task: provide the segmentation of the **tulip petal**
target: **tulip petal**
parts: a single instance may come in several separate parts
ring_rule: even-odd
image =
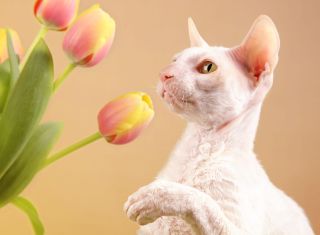
[[[114,35],[112,35],[108,42],[99,50],[98,49],[96,54],[91,54],[93,55],[90,59],[86,61],[86,67],[90,67],[95,65],[99,63],[108,53],[112,45],[114,39]]]
[[[98,120],[100,133],[104,136],[107,141],[113,144],[124,144],[129,142],[133,140],[138,137],[143,130],[147,127],[153,118],[154,114],[151,98],[146,94],[142,92],[132,92],[119,97],[116,99],[110,102],[102,108],[98,115]]]
[[[113,19],[105,12],[101,9],[99,5],[95,5],[82,13],[68,31],[64,39],[63,46],[64,50],[74,63],[87,67],[95,65],[99,62],[105,57],[109,50],[112,44],[115,32],[115,23]]]
[[[62,31],[68,28],[70,24],[75,18],[78,10],[79,0],[36,0],[34,7],[34,13],[38,20],[49,29]]]
[[[122,129],[119,123],[121,123],[124,125],[125,120],[129,115],[135,111],[137,104],[138,106],[137,99],[131,99],[128,97],[123,97],[107,104],[100,112],[99,115],[99,121],[104,123],[105,124],[100,126],[100,132],[105,134],[103,135],[112,135],[116,132],[118,132]]]
[[[113,140],[109,143],[121,145],[119,144],[125,144],[132,141],[138,137],[141,133],[149,124],[153,118],[153,114],[151,115],[150,115],[148,119],[143,121],[140,125],[138,125],[133,129],[122,134],[113,139]]]
[[[18,55],[20,60],[21,60],[24,53],[24,48],[23,50],[22,44],[18,35],[17,32],[11,29],[8,29],[0,28],[0,64],[7,60],[8,59],[8,55],[7,38],[6,31],[8,30],[11,37],[12,42],[15,53]]]

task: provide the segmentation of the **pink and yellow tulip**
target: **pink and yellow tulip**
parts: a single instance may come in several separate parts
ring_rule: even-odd
[[[106,105],[102,108],[98,115],[99,130],[101,134],[109,143],[116,144],[124,144],[129,142],[135,139],[150,123],[154,116],[154,112],[152,102],[150,97],[146,93],[140,92],[132,92],[119,97]]]
[[[63,31],[67,29],[71,23],[75,18],[78,10],[79,0],[36,0],[34,6],[34,13],[36,17],[39,21],[42,24],[48,29],[52,30]]]
[[[8,30],[0,27],[0,64],[1,64],[8,59],[7,36],[6,31]],[[15,53],[17,54],[20,60],[21,60],[22,56],[23,56],[24,50],[22,46],[22,44],[18,35],[17,32],[11,29],[8,29],[10,35],[11,37]]]
[[[99,5],[95,5],[85,11],[77,18],[75,22],[70,28],[65,36],[63,44],[63,49],[75,64],[80,65],[85,67],[89,67],[95,65],[101,61],[107,54],[112,44],[114,38],[115,32],[115,23],[109,14],[102,10]]]

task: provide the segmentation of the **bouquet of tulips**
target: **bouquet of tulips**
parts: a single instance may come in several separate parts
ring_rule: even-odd
[[[61,123],[40,123],[42,117],[50,99],[68,76],[77,66],[90,67],[99,63],[108,53],[113,41],[115,33],[115,21],[96,4],[77,16],[79,0],[36,0],[34,7],[34,14],[42,26],[38,34],[24,56],[23,49],[18,35],[13,29],[0,29],[0,208],[11,202],[28,215],[32,223],[36,235],[44,234],[44,228],[36,210],[30,201],[19,195],[38,172],[44,168],[74,151],[101,138],[105,138],[111,144],[125,144],[135,139],[150,122],[154,115],[152,102],[149,96],[142,92],[132,92],[121,96],[105,105],[98,114],[98,123],[99,131],[81,140],[50,156],[50,151],[60,135],[62,127]],[[53,65],[53,60],[49,49],[45,42],[44,38],[49,31],[67,31],[63,43],[63,49],[70,59],[70,63],[59,77],[54,80]]]

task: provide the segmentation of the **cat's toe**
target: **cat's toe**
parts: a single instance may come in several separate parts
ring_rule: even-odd
[[[139,191],[136,192],[128,197],[127,201],[125,203],[123,208],[124,212],[128,214],[128,212],[129,208],[137,202],[140,201]]]
[[[130,204],[130,200],[128,203],[126,212],[129,219],[133,221],[137,221],[139,223],[138,219],[141,214],[145,214],[142,212],[147,211],[151,210],[150,209],[148,203],[147,203],[143,200],[138,200],[140,201],[131,202]]]
[[[145,225],[153,222],[158,218],[150,215],[148,215],[144,214],[146,213],[141,213],[136,219],[137,223],[140,225]]]
[[[126,212],[129,219],[133,221],[136,221],[137,216],[139,215],[139,210],[140,212],[139,204],[138,206],[136,202],[135,204],[129,205]]]
[[[148,195],[144,195],[143,197],[137,196],[130,196],[128,200],[124,205],[124,209],[129,219],[133,221],[136,221],[138,224],[143,225],[153,222],[158,217],[156,208],[154,203]]]

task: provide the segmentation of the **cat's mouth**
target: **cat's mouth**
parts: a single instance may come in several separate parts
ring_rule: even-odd
[[[189,98],[187,98],[183,96],[178,96],[169,90],[163,87],[162,88],[160,92],[161,97],[168,103],[173,106],[182,110],[186,108],[187,106],[194,105],[195,103],[194,101]]]

